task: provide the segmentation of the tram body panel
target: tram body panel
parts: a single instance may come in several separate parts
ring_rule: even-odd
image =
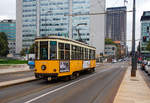
[[[95,68],[96,66],[96,60],[91,60],[90,68]]]
[[[35,74],[36,78],[40,78],[57,77],[62,77],[74,75],[77,73],[84,70],[87,70],[95,68],[96,66],[95,54],[96,48],[92,47],[87,44],[65,38],[59,37],[45,37],[41,38],[36,38],[35,41],[36,46],[35,47],[36,54],[35,67]],[[74,72],[75,74],[73,74]]]
[[[36,69],[35,73],[59,73],[59,61],[58,60],[54,61],[56,60],[49,61],[51,60],[38,60],[40,61],[35,61],[35,69]],[[44,70],[42,70],[42,66],[45,65],[46,67],[46,69]]]

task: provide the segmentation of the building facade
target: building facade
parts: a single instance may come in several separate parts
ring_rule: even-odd
[[[127,18],[127,14],[126,12],[127,8],[125,7],[113,7],[111,8],[107,8],[106,23],[106,31],[105,38],[109,38],[113,40],[114,41],[120,41],[124,43],[125,46],[126,44],[126,32]]]
[[[9,54],[15,54],[16,44],[16,21],[14,20],[3,20],[1,21],[0,22],[0,32],[4,32],[7,36],[8,40]]]
[[[150,57],[150,51],[146,51],[148,50],[146,48],[148,43],[150,39],[150,11],[146,11],[144,12],[143,13],[143,14],[141,18],[141,40],[140,45],[141,49],[140,47],[141,53],[142,55],[146,57]]]
[[[69,38],[71,38],[77,40],[81,37],[82,40],[87,43],[96,47],[97,47],[97,53],[104,52],[104,39],[105,25],[104,27],[105,21],[105,15],[98,15],[92,16],[88,14],[92,13],[96,13],[105,12],[105,0],[101,0],[101,6],[97,5],[98,6],[92,6],[90,5],[94,5],[98,2],[94,0],[18,0],[16,1],[17,7],[16,11],[17,23],[17,48],[16,50],[18,54],[20,52],[22,48],[29,48],[30,46],[34,41],[35,37],[40,36],[48,36],[52,35],[59,36],[63,36]],[[77,15],[79,16],[70,16],[72,15]],[[81,14],[87,14],[85,15],[80,15]],[[18,39],[22,39],[20,40],[18,42]]]
[[[105,46],[105,55],[108,56],[116,56],[117,49],[116,45],[108,44],[106,45]]]

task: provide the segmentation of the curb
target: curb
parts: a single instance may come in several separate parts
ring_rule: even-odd
[[[24,83],[32,81],[39,80],[34,77],[36,76],[31,76],[33,77],[28,77],[23,79],[9,80],[11,81],[0,82],[0,88],[2,88],[10,86]],[[5,73],[0,73],[1,75],[6,74],[15,73],[22,72],[26,72],[24,71],[19,71],[15,72],[11,72]],[[28,71],[32,71],[34,70],[29,70],[27,71],[26,69],[27,73]],[[97,66],[95,67],[98,67],[100,66],[100,64]],[[103,64],[102,66],[104,66]]]
[[[31,76],[33,77],[29,77],[22,79],[20,79],[12,80],[4,82],[0,82],[0,88],[2,88],[14,85],[28,82],[37,80],[39,80],[34,77],[36,76]]]
[[[25,72],[30,72],[31,71],[31,72],[35,70],[30,70],[31,69],[27,70],[19,71],[14,71],[2,73],[0,73],[0,75],[10,74],[14,73]]]

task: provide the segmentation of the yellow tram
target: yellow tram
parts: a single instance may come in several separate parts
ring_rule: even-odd
[[[84,43],[76,41],[71,39],[60,37],[55,36],[51,36],[49,37],[40,37],[35,39],[36,58],[35,63],[35,76],[36,78],[49,79],[55,79],[59,77],[66,79],[74,79],[78,76],[81,71],[87,70],[93,72],[95,69],[96,65],[95,54],[96,48]]]

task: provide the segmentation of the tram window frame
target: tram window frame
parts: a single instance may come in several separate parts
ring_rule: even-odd
[[[48,60],[48,41],[40,41],[40,60]],[[44,58],[42,54],[44,53],[41,51],[45,51],[41,49],[43,49],[46,48],[46,51],[45,49],[47,57]],[[47,45],[46,46],[46,44],[47,44]]]
[[[50,45],[50,49],[49,47],[50,51],[50,60],[57,60],[57,41],[50,41],[49,43]],[[55,42],[55,45],[51,43],[54,42]]]
[[[39,60],[37,59],[39,59],[38,52],[39,52],[38,49],[38,43],[40,42],[35,42],[35,48],[34,46],[35,55],[35,59]]]
[[[70,60],[70,44],[66,43],[65,46],[64,50],[64,54],[65,60]]]
[[[58,59],[61,60],[65,60],[64,50],[65,46],[65,44],[60,42],[58,44]],[[60,45],[61,45],[61,46],[60,47]],[[63,54],[63,55],[62,56],[62,54]]]

